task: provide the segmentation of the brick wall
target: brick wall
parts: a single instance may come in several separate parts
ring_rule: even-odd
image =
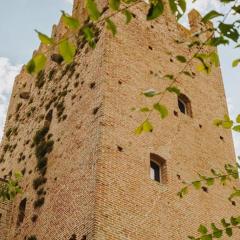
[[[166,74],[176,74],[183,65],[175,60],[176,55],[191,56],[192,52],[187,48],[186,44],[177,45],[175,39],[192,40],[191,35],[201,25],[196,21],[199,17],[196,12],[192,12],[191,22],[192,30],[188,30],[177,24],[171,15],[167,12],[160,18],[152,22],[144,21],[147,7],[144,2],[131,9],[137,16],[128,26],[124,25],[124,16],[119,15],[113,18],[118,27],[118,33],[115,38],[99,24],[99,39],[96,49],[92,50],[86,44],[80,45],[73,64],[60,66],[50,61],[44,73],[37,78],[28,75],[24,69],[15,81],[7,117],[4,137],[1,145],[2,159],[0,166],[1,176],[6,178],[15,171],[22,171],[24,175],[22,182],[24,193],[14,201],[10,224],[6,227],[10,228],[8,240],[21,240],[35,234],[38,240],[53,239],[59,240],[88,239],[106,240],[125,239],[133,240],[158,239],[185,239],[188,234],[195,233],[199,223],[216,221],[235,213],[235,209],[228,203],[227,198],[230,188],[213,187],[209,194],[201,192],[192,193],[183,200],[179,200],[176,195],[181,186],[177,175],[186,180],[194,179],[197,172],[208,173],[211,167],[221,168],[225,162],[233,162],[235,157],[230,132],[213,126],[211,121],[217,117],[222,117],[227,111],[220,69],[215,69],[208,75],[196,72],[194,79],[182,75],[178,82],[178,87],[191,101],[193,117],[186,116],[178,111],[177,98],[174,94],[167,94],[162,101],[168,108],[170,113],[168,118],[162,121],[156,113],[150,116],[155,127],[153,133],[136,136],[132,133],[145,116],[130,111],[131,107],[139,107],[152,104],[154,99],[145,99],[140,93],[145,90],[151,88],[162,90],[169,84],[169,80],[161,78]],[[33,143],[37,131],[45,127],[50,128],[41,143],[53,141],[53,149],[47,156],[46,180],[37,189],[33,189],[33,180],[41,176],[37,168],[36,149],[39,145]],[[149,175],[150,153],[155,153],[166,160],[167,168],[167,184],[160,184],[151,180]],[[24,221],[17,227],[17,221],[20,201],[25,198],[27,199]],[[53,37],[59,40],[66,30],[61,21],[58,26],[53,26]],[[74,1],[74,16],[79,16],[79,12],[84,13],[81,1]],[[36,207],[36,200],[44,199],[44,204]],[[189,70],[195,73],[195,60]],[[49,54],[49,58],[56,52],[52,50]],[[45,50],[44,45],[38,50]],[[100,6],[106,4],[102,0]],[[175,110],[179,116],[173,115]]]

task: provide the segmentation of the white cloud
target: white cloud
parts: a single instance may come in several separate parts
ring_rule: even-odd
[[[8,105],[10,96],[12,89],[13,83],[16,76],[20,71],[21,67],[20,65],[15,66],[10,63],[9,59],[1,57],[0,58],[0,106],[0,138],[2,137],[3,131],[6,115]]]

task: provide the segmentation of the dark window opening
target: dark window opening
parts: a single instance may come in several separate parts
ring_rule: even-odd
[[[27,199],[25,198],[20,202],[19,207],[19,212],[18,216],[17,225],[18,226],[23,222],[25,215],[25,214]]]
[[[150,164],[150,173],[151,179],[156,181],[160,182],[160,178],[161,170],[159,165],[153,161],[151,161]]]
[[[181,93],[178,97],[178,105],[179,109],[182,113],[187,115],[191,117],[192,117],[192,114],[191,103],[188,97],[182,94]]]
[[[184,103],[181,99],[178,99],[178,106],[181,112],[185,114],[186,114],[186,107]]]
[[[155,154],[151,153],[150,156],[150,177],[151,179],[161,183],[166,183],[167,181],[167,174],[166,161],[162,158],[159,156]]]

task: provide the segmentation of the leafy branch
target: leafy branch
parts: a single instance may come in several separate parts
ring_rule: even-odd
[[[210,228],[209,229],[204,225],[201,224],[198,229],[198,233],[202,234],[198,237],[188,236],[188,239],[195,240],[211,240],[215,238],[221,238],[225,235],[229,237],[231,237],[233,234],[233,229],[240,229],[240,216],[236,217],[234,217],[232,216],[227,222],[225,218],[222,219],[220,225],[219,223],[217,227],[215,223],[212,223]]]
[[[176,194],[181,198],[188,194],[190,188],[192,188],[198,190],[202,189],[204,192],[208,192],[209,187],[214,185],[217,179],[221,185],[226,186],[227,182],[231,182],[233,180],[237,180],[239,177],[239,170],[240,166],[237,164],[234,166],[230,164],[225,164],[224,168],[224,172],[220,172],[214,169],[211,169],[211,175],[209,176],[202,175],[198,173],[199,179],[197,179],[189,183],[183,181],[184,187]],[[235,205],[235,203],[232,198],[239,197],[240,197],[240,189],[236,189],[234,186],[233,191],[229,197],[229,202],[230,200],[233,205]]]
[[[233,120],[232,121],[228,115],[224,115],[223,119],[215,119],[213,122],[214,125],[218,127],[221,127],[225,129],[232,129],[233,131],[240,132],[240,113],[236,118],[235,123]]]

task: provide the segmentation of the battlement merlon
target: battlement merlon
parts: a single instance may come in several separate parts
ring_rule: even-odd
[[[188,16],[190,28],[190,30],[186,28],[182,25],[178,23],[177,22],[174,16],[171,12],[171,11],[167,2],[165,2],[165,8],[164,17],[168,18],[169,21],[175,21],[178,26],[179,29],[185,37],[190,38],[196,34],[198,33],[205,32],[202,34],[200,34],[199,39],[203,41],[210,37],[212,33],[210,32],[212,31],[207,31],[207,29],[211,29],[213,26],[212,22],[204,23],[202,21],[202,17],[200,13],[196,10],[194,9],[189,12]],[[86,12],[85,0],[74,0],[72,13],[73,17],[74,17],[80,21],[80,23],[84,23],[88,17],[87,10]],[[58,41],[67,31],[67,29],[64,24],[61,18],[58,24],[57,25],[53,25],[52,30],[52,34],[51,34],[54,39]],[[101,11],[108,5],[108,1],[106,0],[96,0],[97,5],[100,11]],[[41,44],[37,52],[46,48],[46,47]],[[147,5],[143,10],[144,10],[144,12],[148,9]],[[134,13],[134,8],[138,6],[137,5],[133,7],[132,8]],[[143,1],[143,3],[144,3],[148,4],[147,3]],[[141,6],[139,7],[142,7],[142,3]]]
[[[204,23],[202,21],[202,16],[198,11],[194,9],[189,12],[188,17],[189,21],[190,29],[186,28],[181,24],[177,22],[174,16],[170,11],[168,4],[165,3],[166,6],[164,15],[171,21],[176,21],[178,28],[183,38],[192,39],[196,37],[203,41],[210,37],[212,33],[205,30],[213,28],[212,22]],[[88,16],[85,5],[85,0],[74,0],[72,15],[76,18],[82,23],[86,20]],[[52,30],[51,36],[57,41],[61,39],[64,34],[68,31],[66,27],[63,22],[62,18],[60,18],[59,23],[53,25]],[[96,0],[97,4],[100,10],[107,6],[108,2],[107,0]],[[40,44],[39,48],[33,52],[33,56],[39,52],[47,50],[48,46],[44,45],[45,44]],[[198,36],[194,36],[198,33],[202,32],[205,31],[207,31],[203,33]],[[21,72],[21,76],[25,71],[24,66]],[[149,7],[147,5],[144,11]],[[55,48],[50,53],[55,51]],[[133,10],[134,13],[134,7]]]
[[[211,29],[213,29],[213,23],[210,21],[206,23],[205,23],[201,20],[203,19],[201,15],[197,10],[194,9],[189,12],[188,16],[190,28],[192,33],[200,33],[204,32],[204,34],[200,34],[199,38],[201,39],[199,40],[205,40],[211,37],[212,33]]]
[[[204,23],[202,21],[202,17],[200,13],[195,9],[192,9],[188,14],[189,23],[190,27],[190,30],[186,28],[182,25],[178,24],[181,25],[180,28],[185,28],[184,32],[185,31],[187,36],[192,35],[195,33],[201,32],[208,29],[211,29],[213,26],[212,22]],[[87,19],[87,14],[85,6],[85,0],[74,0],[73,9],[72,13],[74,17],[78,19],[83,22]],[[165,13],[170,20],[176,21],[174,15],[172,14],[167,1],[165,1]],[[108,2],[107,0],[96,0],[97,4],[100,9],[102,9],[107,6]],[[202,38],[207,38],[211,35],[211,31],[206,31]],[[146,4],[146,1],[142,1],[145,2]]]

